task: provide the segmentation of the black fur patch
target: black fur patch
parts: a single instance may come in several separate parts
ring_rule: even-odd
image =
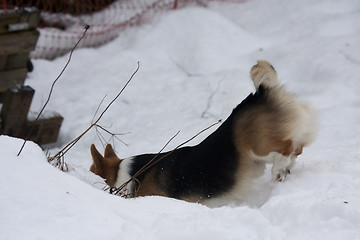
[[[189,196],[194,196],[202,198],[206,198],[218,196],[231,190],[236,181],[235,176],[241,166],[241,154],[237,152],[234,141],[234,123],[237,117],[241,117],[241,113],[248,109],[266,101],[265,90],[261,85],[255,94],[251,94],[237,106],[219,128],[198,145],[190,147],[184,147],[175,151],[150,168],[155,171],[155,176],[153,180],[165,192],[171,197],[176,198],[185,198]],[[130,173],[131,177],[142,167],[152,159],[157,154],[146,154],[133,157]],[[150,170],[147,170],[136,178],[141,182],[144,177]],[[158,158],[163,156],[167,153],[161,153]]]

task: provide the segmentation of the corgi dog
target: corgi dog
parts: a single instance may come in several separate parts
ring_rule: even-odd
[[[265,169],[265,164],[272,164],[271,172],[273,181],[283,181],[290,172],[295,163],[296,158],[302,153],[304,147],[308,145],[315,139],[316,131],[315,115],[311,108],[305,103],[298,101],[295,95],[286,91],[284,87],[279,83],[276,70],[268,61],[259,60],[251,69],[250,75],[257,92],[252,93],[235,108],[230,115],[217,129],[198,145],[189,147],[183,147],[167,153],[153,154],[144,154],[122,159],[116,155],[111,145],[107,145],[103,157],[97,150],[95,146],[91,144],[91,153],[93,161],[90,171],[102,177],[110,187],[117,188],[121,187],[133,197],[156,195],[200,203],[211,207],[225,205],[229,203],[241,203],[248,193],[252,180],[262,175]],[[141,170],[154,158],[161,159],[137,174]]]

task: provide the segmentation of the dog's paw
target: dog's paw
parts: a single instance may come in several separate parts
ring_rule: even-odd
[[[286,179],[287,175],[291,173],[292,172],[288,169],[283,169],[285,170],[280,170],[277,174],[273,176],[273,180],[279,182],[281,182]]]

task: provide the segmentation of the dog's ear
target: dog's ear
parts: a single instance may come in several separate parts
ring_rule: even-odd
[[[94,144],[92,144],[90,149],[93,161],[93,163],[90,169],[90,171],[91,171],[96,174],[104,178],[104,167],[105,169],[104,163],[104,159],[102,155],[98,152]]]
[[[104,158],[108,158],[108,159],[112,158],[114,159],[118,159],[118,158],[113,149],[111,145],[112,144],[107,144],[106,149],[105,147]]]
[[[108,144],[105,149],[104,157],[98,152],[94,144],[92,144],[91,147],[91,154],[93,159],[93,163],[90,169],[94,174],[98,175],[104,179],[107,184],[111,187],[115,186],[116,181],[119,168],[122,160],[117,157],[111,145],[112,144]]]

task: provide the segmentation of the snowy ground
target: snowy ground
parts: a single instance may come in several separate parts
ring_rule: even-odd
[[[149,197],[134,199],[122,199],[102,191],[102,179],[87,171],[91,165],[90,144],[95,143],[101,150],[101,144],[94,130],[87,135],[65,155],[70,172],[64,173],[48,164],[40,148],[29,142],[20,157],[15,156],[23,141],[5,136],[0,137],[1,160],[0,165],[0,239],[360,239],[360,85],[360,2],[356,0],[271,0],[254,0],[239,4],[211,3],[208,8],[191,7],[160,15],[150,24],[124,31],[116,40],[98,49],[80,49],[75,52],[71,63],[56,87],[47,109],[57,111],[65,117],[58,143],[50,145],[52,155],[88,127],[102,98],[107,95],[103,107],[113,98],[135,69],[140,60],[140,70],[121,97],[109,110],[100,123],[114,133],[125,133],[119,137],[129,146],[115,140],[115,146],[119,156],[124,157],[147,152],[156,152],[180,129],[180,134],[167,149],[172,148],[218,120],[226,118],[234,107],[254,89],[248,75],[250,68],[259,59],[268,59],[278,71],[280,79],[288,88],[317,109],[319,117],[320,131],[316,142],[304,150],[290,176],[282,183],[271,183],[269,172],[257,182],[254,195],[242,205],[210,209],[204,206],[160,197]],[[51,84],[66,63],[67,55],[52,61],[34,60],[35,69],[25,82],[36,90],[32,111],[38,111],[46,99]],[[196,144],[208,135],[213,129],[193,140],[190,145]]]

